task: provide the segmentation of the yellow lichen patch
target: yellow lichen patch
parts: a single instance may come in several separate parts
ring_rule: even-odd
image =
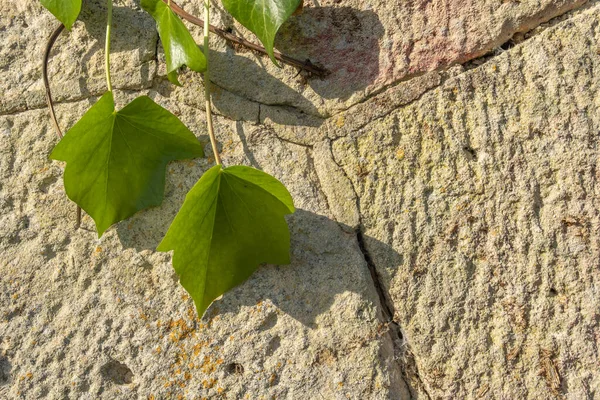
[[[208,345],[208,341],[203,341],[194,345],[193,350],[194,356],[198,356],[199,355],[201,350],[204,346]]]
[[[405,152],[404,149],[400,148],[396,151],[396,158],[399,160],[403,160],[405,156]]]
[[[213,387],[217,383],[217,379],[213,378],[212,378],[208,380],[205,380],[202,382],[203,386],[205,389],[209,389]]]
[[[212,362],[210,356],[205,356],[202,364],[200,368],[203,373],[208,374],[215,372],[217,364]]]
[[[195,329],[189,326],[183,319],[180,319],[175,321],[171,320],[168,325],[171,331],[169,335],[169,339],[174,343],[176,343],[187,338],[191,336],[195,336]]]
[[[222,153],[227,153],[235,149],[235,148],[240,142],[237,143],[230,139],[229,139],[222,143]]]
[[[337,119],[336,120],[336,126],[341,128],[342,127],[345,125],[345,119],[344,115],[339,115]]]

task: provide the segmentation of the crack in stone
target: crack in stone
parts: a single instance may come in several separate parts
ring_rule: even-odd
[[[381,312],[382,310],[383,321],[388,330],[394,351],[394,360],[400,372],[400,376],[404,384],[410,395],[410,400],[416,399],[415,390],[409,383],[409,376],[407,372],[409,363],[415,372],[412,376],[416,377],[419,391],[425,394],[427,399],[431,400],[431,397],[427,391],[420,377],[416,363],[411,352],[408,360],[405,356],[409,353],[406,349],[407,344],[399,324],[394,319],[394,308],[393,303],[388,293],[378,272],[375,264],[366,246],[361,221],[355,231],[357,244],[369,271],[373,285],[378,296]],[[316,170],[314,159],[314,146],[294,142],[280,137],[272,130],[270,130],[274,138],[283,142],[303,147],[307,149],[307,154],[309,158],[310,168],[314,170],[319,191],[325,200],[327,208],[331,211],[330,200],[326,194],[322,189],[323,185]],[[351,182],[345,171],[334,157],[332,152],[332,159],[342,172],[346,178]],[[359,197],[353,185],[351,184],[353,194],[358,206]],[[404,362],[400,360],[404,358]]]
[[[47,110],[49,108],[45,103],[38,106],[31,106],[33,107],[26,106],[23,108],[18,108],[2,112],[0,112],[0,117],[8,116],[12,116],[28,112],[35,111]],[[72,104],[87,100],[93,98],[97,98],[103,95],[101,94],[92,94],[67,100],[59,101],[53,101],[54,106],[61,105],[65,105]]]
[[[280,141],[294,145],[295,145],[310,149],[312,150],[314,147],[313,145],[297,142],[294,141],[286,138],[280,137],[272,127],[268,125],[264,124],[258,124],[270,133],[272,137]]]
[[[356,229],[356,234],[358,245],[369,270],[376,292],[377,292],[381,307],[385,324],[392,324],[398,327],[400,327],[394,319],[394,309],[393,304],[377,270],[371,256],[366,247],[363,233],[361,227]],[[400,331],[398,331],[398,337],[402,342],[403,337]]]
[[[313,113],[305,111],[298,107],[292,104],[286,103],[262,103],[253,99],[242,94],[228,89],[224,87],[213,81],[211,81],[211,85],[218,87],[220,89],[251,103],[277,108],[278,107],[287,109],[292,111],[296,113],[310,116],[326,120],[331,117],[328,115],[322,115],[317,113]],[[258,119],[258,123],[260,124],[260,119]]]
[[[332,158],[334,162],[340,169],[346,179],[350,182],[354,197],[357,205],[359,217],[359,223],[355,230],[357,244],[369,271],[373,285],[377,294],[382,313],[383,321],[387,327],[394,351],[393,359],[399,370],[401,378],[410,395],[410,400],[416,398],[414,389],[409,382],[408,368],[409,364],[413,365],[413,369],[418,372],[417,367],[413,356],[409,361],[404,357],[408,352],[408,345],[401,328],[399,324],[394,318],[395,312],[393,302],[377,270],[377,268],[366,246],[363,230],[362,217],[360,210],[360,198],[357,191],[345,170],[336,159],[332,151]],[[430,400],[431,398],[417,372],[414,375],[417,380],[419,388]]]
[[[410,394],[410,399],[416,399],[415,390],[410,384],[408,370],[413,369],[414,373],[412,375],[417,381],[418,385],[417,389],[426,395],[427,399],[431,398],[420,376],[416,362],[412,353],[408,350],[408,346],[399,324],[394,318],[394,307],[388,291],[383,283],[376,266],[366,246],[363,232],[361,227],[356,229],[356,236],[358,245],[368,269],[375,289],[377,293],[385,324],[386,324],[393,346],[395,354],[394,359],[399,368],[401,375],[403,381]],[[410,355],[410,357],[405,356]]]

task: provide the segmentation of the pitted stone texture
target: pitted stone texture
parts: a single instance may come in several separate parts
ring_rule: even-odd
[[[254,165],[276,176],[289,187],[299,211],[288,219],[292,234],[292,265],[262,267],[250,280],[213,303],[205,319],[197,320],[193,304],[179,284],[170,264],[170,256],[154,250],[192,185],[212,163],[211,158],[169,164],[164,205],[144,211],[110,229],[103,238],[97,239],[91,219],[84,217],[82,230],[73,231],[75,207],[64,195],[61,166],[47,157],[56,140],[45,109],[1,117],[1,168],[0,279],[0,368],[0,392],[5,398],[92,399],[171,398],[210,398],[220,395],[226,398],[404,398],[406,393],[393,357],[392,346],[378,319],[377,298],[353,232],[348,233],[332,220],[313,167],[310,149],[280,141],[262,127],[217,118],[216,125],[224,163]],[[203,113],[150,92],[150,96],[178,115],[206,143]],[[92,104],[92,100],[58,106],[61,126],[70,126]],[[122,106],[133,97],[117,91],[117,105]]]
[[[74,206],[65,199],[61,166],[46,159],[56,140],[45,107],[40,62],[45,41],[57,22],[33,0],[15,3],[0,0],[2,79],[0,107],[0,321],[0,398],[213,398],[408,399],[403,374],[417,398],[570,398],[596,398],[599,391],[598,206],[598,7],[561,24],[471,72],[447,81],[441,89],[425,93],[461,70],[425,72],[461,62],[493,48],[515,33],[577,5],[581,1],[368,3],[343,0],[310,6],[283,28],[277,46],[295,56],[320,61],[336,70],[328,79],[306,81],[291,68],[276,69],[268,60],[214,39],[214,105],[219,114],[239,121],[215,119],[224,163],[253,165],[277,176],[290,190],[299,210],[289,221],[292,233],[292,266],[261,268],[250,280],[214,303],[205,319],[198,321],[170,266],[170,256],[153,251],[189,190],[214,160],[207,145],[208,159],[169,164],[165,202],[113,227],[101,240],[96,239],[91,219],[84,217],[82,230],[73,232]],[[132,1],[115,2],[113,78],[116,90],[118,107],[145,91],[177,115],[206,142],[200,75],[182,72],[182,89],[165,83],[164,59],[152,20]],[[60,38],[49,65],[60,126],[71,126],[104,90],[102,0],[89,0],[73,32]],[[377,308],[377,298],[352,228],[363,223],[365,243],[390,295],[407,343],[392,343]],[[252,37],[218,9],[210,22]],[[180,2],[190,13],[201,15],[199,0]],[[363,102],[327,120],[320,117],[358,102]],[[202,32],[194,27],[191,32],[199,43]]]
[[[334,157],[342,165],[358,194],[366,245],[393,300],[395,317],[404,330],[417,372],[409,383],[416,388],[421,380],[431,399],[504,399],[599,398],[600,388],[600,194],[598,164],[600,157],[600,57],[596,51],[600,38],[600,9],[596,7],[549,30],[477,68],[452,79],[409,106],[393,112],[333,142]]]
[[[3,72],[0,82],[0,113],[11,113],[45,106],[45,91],[41,76],[42,60],[49,36],[60,23],[36,0],[12,1],[0,0],[0,30],[2,34],[2,45],[0,49],[0,68]],[[85,1],[79,19],[74,25],[71,32],[65,30],[59,37],[51,54],[48,70],[53,96],[56,101],[73,101],[104,93],[106,89],[104,66],[104,50],[106,19],[106,8],[103,1]],[[156,48],[158,37],[153,20],[139,8],[139,3],[131,0],[115,1],[113,15],[111,65],[114,88],[129,89],[140,89],[150,87],[156,70]]]

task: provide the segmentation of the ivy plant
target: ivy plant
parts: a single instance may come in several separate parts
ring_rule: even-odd
[[[198,313],[201,317],[213,300],[247,279],[261,263],[286,264],[290,262],[290,233],[284,216],[295,211],[292,198],[283,184],[269,174],[247,166],[223,166],[218,150],[212,122],[209,65],[209,31],[218,29],[209,26],[210,0],[204,0],[203,47],[199,48],[179,15],[185,15],[189,21],[198,21],[169,0],[142,0],[140,6],[154,18],[165,53],[168,80],[176,85],[180,85],[176,75],[183,65],[194,71],[203,73],[207,126],[216,165],[204,173],[187,195],[182,206],[157,249],[164,252],[173,251],[173,265],[182,285],[194,300]],[[202,145],[191,131],[174,115],[146,96],[140,96],[119,110],[114,100],[110,69],[110,47],[112,16],[112,0],[107,0],[107,21],[105,51],[105,63],[107,91],[60,140],[50,155],[51,159],[65,161],[64,183],[67,196],[94,219],[99,238],[112,225],[148,207],[160,205],[164,197],[165,171],[167,162],[204,156]],[[277,65],[276,58],[285,61],[291,59],[278,54],[273,47],[275,35],[281,26],[301,4],[302,0],[222,0],[224,8],[263,43],[265,52]],[[39,0],[69,30],[81,11],[81,0]],[[49,48],[45,56],[44,73],[49,105],[58,134],[62,137],[54,116],[46,69]],[[50,47],[60,32],[51,37]]]

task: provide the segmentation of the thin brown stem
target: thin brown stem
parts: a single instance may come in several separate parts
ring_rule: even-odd
[[[325,69],[311,63],[310,60],[301,61],[275,50],[274,55],[277,60],[300,69],[308,72],[316,76],[321,77],[327,76],[329,72]],[[234,35],[224,30],[209,24],[209,30],[214,33],[222,37],[232,43],[240,45],[265,55],[269,55],[268,54],[265,48],[261,46]],[[191,23],[201,27],[204,27],[204,21],[188,13],[179,6],[174,1],[170,1],[170,7],[177,15]],[[161,0],[168,4],[170,0]]]
[[[46,99],[51,118],[56,132],[59,138],[64,137],[58,123],[55,112],[49,83],[48,74],[48,63],[51,50],[58,37],[62,32],[64,30],[65,26],[61,23],[55,30],[51,35],[47,44],[45,51],[43,60],[42,73],[44,85],[45,87]]]
[[[42,69],[42,74],[45,90],[47,104],[55,130],[59,138],[63,138],[63,135],[57,120],[54,107],[48,76],[48,64],[51,51],[59,35],[61,34],[65,27],[63,24],[60,24],[51,35],[48,41],[44,54]],[[82,210],[78,205],[76,216],[76,230],[81,226],[81,218]]]

